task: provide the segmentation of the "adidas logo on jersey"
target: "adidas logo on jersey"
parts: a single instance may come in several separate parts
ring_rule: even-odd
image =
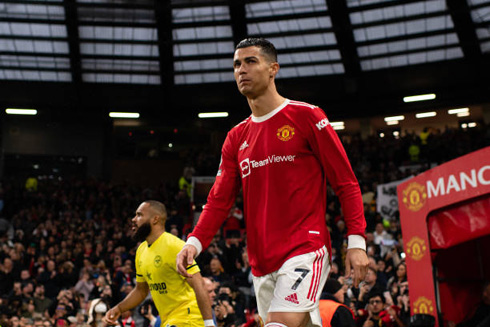
[[[243,150],[248,147],[249,147],[249,146],[246,140],[242,143],[242,144],[239,149],[239,151]]]
[[[286,301],[289,301],[296,304],[299,304],[298,297],[297,299],[297,295],[298,294],[294,293],[290,295],[285,298]]]

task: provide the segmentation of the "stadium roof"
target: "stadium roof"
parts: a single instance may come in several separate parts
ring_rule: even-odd
[[[163,124],[184,123],[199,111],[230,111],[241,117],[248,115],[248,108],[234,85],[231,60],[235,44],[245,37],[258,36],[271,40],[278,49],[281,69],[277,78],[280,93],[288,97],[317,104],[337,118],[356,117],[420,109],[490,102],[490,0],[279,0],[275,1],[243,0],[36,0],[2,0],[0,4],[0,107],[35,107],[50,114],[74,116],[88,113],[105,117],[109,111],[140,111],[143,116],[160,119]],[[403,104],[402,96],[435,92],[438,98],[429,104]]]

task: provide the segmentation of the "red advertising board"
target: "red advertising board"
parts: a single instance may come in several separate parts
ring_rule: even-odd
[[[424,313],[435,316],[437,321],[437,306],[432,266],[432,261],[430,253],[431,247],[429,240],[429,230],[427,218],[431,212],[490,193],[490,146],[438,166],[398,185],[397,190],[404,245],[406,256],[407,271],[410,291],[411,314]],[[481,234],[467,235],[466,239],[481,236]],[[467,233],[473,233],[470,228]],[[440,326],[438,321],[436,326]]]

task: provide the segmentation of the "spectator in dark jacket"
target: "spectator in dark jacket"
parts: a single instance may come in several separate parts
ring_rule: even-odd
[[[323,327],[355,327],[356,325],[352,311],[344,304],[345,290],[341,283],[334,279],[328,279],[324,287],[319,304]]]

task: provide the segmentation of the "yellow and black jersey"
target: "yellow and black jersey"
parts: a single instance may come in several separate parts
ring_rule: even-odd
[[[186,281],[185,277],[181,276],[176,269],[176,257],[185,244],[183,241],[171,234],[164,232],[150,247],[145,240],[137,249],[135,262],[136,268],[136,278],[137,282],[146,282],[149,286],[153,300],[159,312],[162,322],[162,326],[170,325],[181,326],[189,326],[191,321],[193,325],[204,326],[202,316],[198,307],[196,297],[194,291]],[[194,264],[187,269],[190,274],[194,274],[200,271],[199,267],[194,260]]]

